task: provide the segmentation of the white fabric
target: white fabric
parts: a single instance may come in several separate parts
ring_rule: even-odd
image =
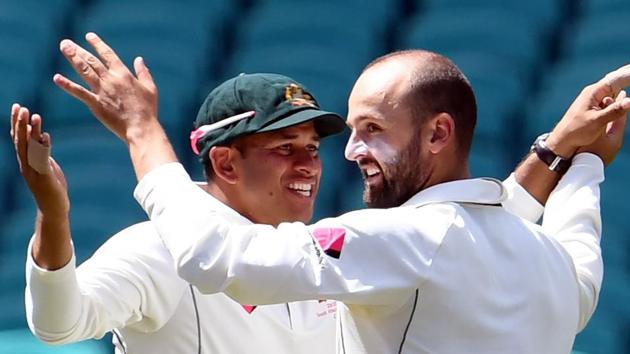
[[[250,313],[224,294],[203,295],[176,275],[172,259],[149,221],[129,227],[111,238],[88,260],[75,269],[75,259],[61,269],[52,272],[39,268],[33,261],[29,246],[26,269],[27,275],[26,302],[27,315],[30,328],[41,340],[56,344],[69,343],[89,338],[101,338],[108,330],[117,329],[114,338],[117,353],[156,353],[165,354],[198,353],[212,354],[217,353],[287,353],[319,354],[334,352],[336,302],[332,301],[310,301],[257,307]],[[224,206],[220,207],[232,222],[243,224],[249,222]],[[196,313],[192,290],[198,308],[201,337],[200,352]]]
[[[222,291],[238,301],[260,304],[322,298],[339,299],[337,349],[338,353],[570,353],[575,335],[592,313],[601,284],[596,275],[602,273],[598,242],[600,234],[599,184],[603,178],[603,164],[594,155],[579,155],[550,198],[545,225],[541,227],[513,215],[498,205],[510,194],[498,181],[479,179],[450,182],[425,189],[399,208],[356,211],[309,226],[298,223],[285,223],[276,228],[260,225],[235,225],[217,212],[217,204],[208,203],[178,163],[163,165],[147,174],[136,188],[135,196],[150,217],[175,260],[179,275],[206,293]],[[313,235],[334,233],[340,230],[345,236],[339,258],[326,254]]]

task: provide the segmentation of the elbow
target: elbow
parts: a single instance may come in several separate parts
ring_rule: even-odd
[[[176,261],[177,273],[179,277],[195,287],[200,292],[205,295],[212,294],[222,291],[225,280],[224,276],[222,280],[217,274],[219,272],[211,266],[206,265],[202,262],[196,261],[195,259],[183,258]]]
[[[37,339],[46,344],[54,346],[58,346],[68,344],[75,342],[71,334],[65,333],[51,333],[44,331],[38,329],[33,327],[29,327],[31,332]]]

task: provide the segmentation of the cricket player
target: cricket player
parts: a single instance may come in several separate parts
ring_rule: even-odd
[[[139,183],[135,195],[152,220],[176,262],[178,274],[205,293],[224,292],[240,302],[261,304],[324,298],[341,300],[337,326],[337,353],[439,353],[480,352],[569,353],[576,333],[585,326],[595,307],[601,283],[599,184],[603,179],[603,168],[619,151],[630,101],[620,88],[629,84],[630,67],[625,67],[584,89],[548,138],[535,142],[532,153],[511,179],[537,185],[533,194],[547,198],[542,192],[563,176],[547,202],[542,227],[507,212],[502,206],[510,188],[495,179],[468,179],[467,158],[476,119],[474,95],[466,78],[447,58],[431,52],[407,51],[376,59],[360,76],[350,96],[348,125],[353,129],[346,150],[346,157],[357,162],[365,177],[365,199],[369,206],[382,208],[357,211],[308,226],[301,223],[283,223],[277,226],[234,224],[220,212],[220,203],[210,203],[179,165],[152,109],[145,112],[124,112],[98,103],[109,95],[98,87],[120,85],[119,80],[93,76],[89,70],[82,76],[93,91],[89,91],[57,75],[56,82],[88,105],[108,128],[128,143]],[[95,72],[119,71],[120,64],[112,60],[111,50],[96,37],[87,38],[96,48],[104,62],[92,57],[71,58],[75,67],[92,66]],[[139,81],[150,82],[148,71],[140,60],[135,61]]]
[[[68,213],[70,204],[61,168],[46,156],[51,139],[42,129],[42,119],[38,114],[30,117],[27,109],[14,104],[12,111],[12,131],[22,174],[37,201],[38,210],[36,231],[29,246],[26,266],[27,278],[26,294],[28,323],[33,333],[46,342],[60,344],[101,337],[112,330],[116,353],[314,353],[330,353],[334,351],[336,302],[312,300],[256,307],[237,302],[222,294],[205,295],[176,275],[172,259],[149,221],[124,229],[112,237],[88,260],[76,268],[69,227]],[[343,130],[346,124],[340,116],[320,109],[315,99],[304,86],[288,77],[268,74],[242,75],[227,81],[212,91],[200,109],[196,122],[197,129],[192,135],[192,149],[199,153],[207,175],[207,183],[197,187],[204,192],[209,204],[220,203],[225,216],[236,223],[245,225],[253,222],[277,225],[284,221],[308,222],[311,217],[321,174],[321,164],[318,154],[320,139]],[[224,129],[229,124],[236,125],[239,129]],[[239,115],[243,110],[253,112]]]

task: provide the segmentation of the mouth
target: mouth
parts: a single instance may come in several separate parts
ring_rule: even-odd
[[[380,182],[382,178],[382,172],[380,168],[374,165],[365,165],[361,166],[361,164],[359,167],[363,176],[364,180],[367,185],[374,185],[380,183]]]
[[[306,198],[310,198],[312,196],[313,190],[313,184],[305,183],[292,183],[288,185],[288,189],[297,194],[301,196]]]

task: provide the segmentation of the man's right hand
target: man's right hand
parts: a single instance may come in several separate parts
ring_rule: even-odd
[[[40,156],[44,166],[44,171],[39,172],[31,165],[32,161],[29,161],[29,145],[36,141],[49,149],[51,145],[51,139],[49,134],[42,131],[42,119],[37,113],[31,116],[27,108],[14,104],[11,109],[11,128],[10,133],[13,141],[20,172],[35,200],[39,211],[50,217],[67,218],[70,205],[67,190],[67,185],[64,174],[56,162],[50,156]]]
[[[623,88],[630,86],[630,64],[609,73],[598,82],[585,87],[574,101],[560,121],[553,130],[546,142],[550,149],[557,154],[566,158],[572,157],[578,150],[585,151],[584,147],[589,146],[601,137],[605,136],[610,127],[610,123],[624,119],[630,110],[630,98],[626,97]],[[604,156],[600,156],[606,162],[611,160],[606,152]],[[625,125],[625,121],[621,123],[616,123],[612,126]],[[621,130],[623,136],[623,129],[614,128],[612,132]],[[616,140],[617,135],[615,133],[612,140]],[[593,152],[598,153],[599,149]]]
[[[592,143],[578,149],[578,152],[589,152],[599,156],[606,167],[615,159],[623,144],[623,139],[625,134],[625,130],[627,122],[627,110],[626,113],[621,112],[619,113],[620,117],[606,125],[605,131]],[[625,91],[621,91],[616,100],[617,103],[626,98],[626,94]]]
[[[65,39],[60,42],[60,49],[62,53],[83,81],[89,86],[89,90],[57,73],[53,78],[54,83],[68,93],[83,102],[102,123],[122,140],[128,143],[129,135],[146,128],[148,123],[157,123],[158,91],[149,70],[140,56],[134,60],[135,77],[111,48],[94,33],[88,33],[85,38],[96,51],[100,59],[69,39]]]
[[[157,88],[142,58],[137,57],[134,62],[135,75],[128,69],[113,50],[94,33],[88,33],[85,38],[97,52],[100,59],[70,40],[61,41],[60,50],[79,75],[89,86],[89,90],[59,74],[55,75],[53,79],[58,86],[71,95],[83,102],[104,125],[128,145],[131,159],[138,180],[142,179],[148,172],[161,165],[172,162],[177,162],[177,158],[167,136],[158,120],[158,99]]]

